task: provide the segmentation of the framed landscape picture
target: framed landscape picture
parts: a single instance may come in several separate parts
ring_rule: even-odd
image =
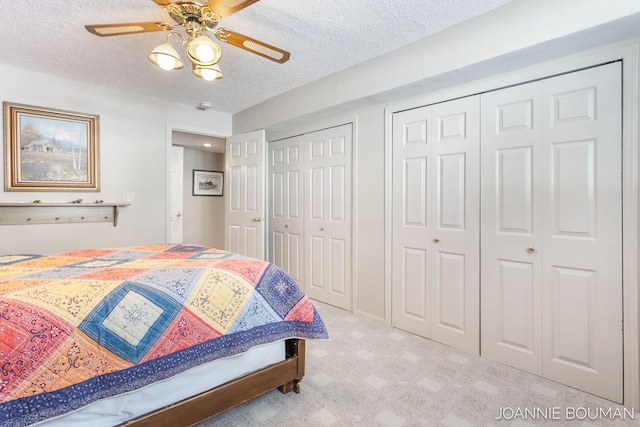
[[[95,115],[3,102],[4,124],[5,191],[99,191],[99,143],[98,139],[99,116]]]
[[[217,171],[197,170],[193,170],[193,196],[223,196],[223,172]]]

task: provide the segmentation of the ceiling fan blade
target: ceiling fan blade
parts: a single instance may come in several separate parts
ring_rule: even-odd
[[[171,24],[156,22],[138,22],[136,23],[109,24],[85,25],[85,28],[90,32],[100,37],[142,33],[147,32],[166,31],[172,28]]]
[[[266,58],[279,63],[283,63],[289,60],[290,56],[290,53],[276,47],[238,33],[232,32],[226,29],[221,28],[216,31],[215,34],[218,39],[224,42],[248,51]]]
[[[203,5],[211,8],[215,13],[219,14],[222,18],[226,17],[243,9],[255,3],[260,0],[210,0]],[[161,0],[152,0],[155,1],[163,1]]]
[[[170,0],[151,0],[155,3],[161,6],[166,5],[172,3]]]

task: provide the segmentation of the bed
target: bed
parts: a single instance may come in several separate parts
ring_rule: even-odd
[[[84,250],[51,255],[0,255],[0,426],[42,426],[103,425],[168,426],[191,425],[276,388],[283,392],[299,392],[299,383],[304,375],[305,339],[328,339],[326,327],[312,303],[289,275],[273,264],[198,245],[152,245],[134,247]]]

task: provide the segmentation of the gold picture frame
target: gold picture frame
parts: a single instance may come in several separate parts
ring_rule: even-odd
[[[5,191],[99,191],[99,115],[80,113],[7,102],[3,102],[4,128]]]

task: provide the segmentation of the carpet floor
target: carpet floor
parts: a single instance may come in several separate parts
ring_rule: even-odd
[[[325,426],[380,426],[389,427],[412,426],[449,426],[454,427],[477,426],[640,426],[640,414],[609,401],[555,382],[440,344],[321,303],[315,304],[330,333],[330,340],[307,341],[306,374],[301,384],[301,393],[284,395],[275,390],[201,423],[197,427],[244,426],[276,427]]]

